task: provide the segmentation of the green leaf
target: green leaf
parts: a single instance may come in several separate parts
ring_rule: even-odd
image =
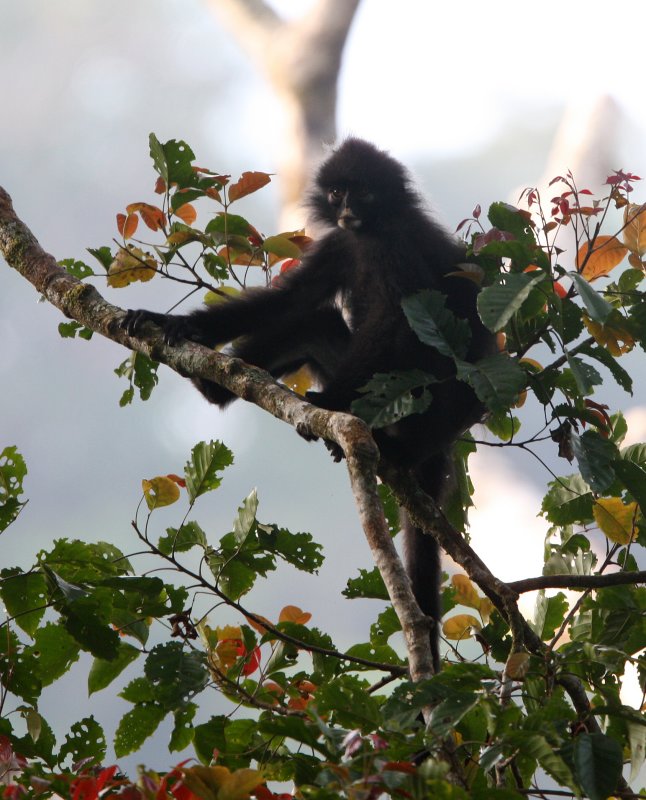
[[[107,747],[105,736],[102,728],[92,715],[83,719],[73,724],[70,729],[70,733],[66,735],[65,741],[61,746],[58,759],[60,764],[70,755],[73,763],[77,763],[88,758],[92,764],[99,766],[105,758]]]
[[[572,445],[582,476],[594,491],[602,493],[608,489],[615,479],[613,464],[618,458],[618,450],[614,444],[593,431],[587,431],[580,435],[572,434]]]
[[[155,698],[155,693],[152,685],[145,677],[139,677],[132,680],[118,695],[124,699],[134,704],[139,704],[153,702]]]
[[[586,309],[591,319],[600,323],[604,323],[607,318],[613,311],[613,307],[599,294],[593,288],[588,281],[576,272],[567,272],[567,276],[571,278]]]
[[[223,554],[213,553],[208,556],[207,562],[220,590],[230,599],[237,600],[252,588],[258,576],[255,569],[239,557],[228,557]]]
[[[486,426],[492,433],[503,441],[510,441],[520,429],[521,425],[520,420],[507,410],[488,415],[484,422]]]
[[[380,613],[376,622],[370,627],[370,641],[374,644],[385,644],[392,635],[401,631],[401,624],[395,612],[393,607],[389,605],[385,610]]]
[[[36,630],[45,612],[47,601],[47,585],[44,575],[39,571],[25,573],[17,568],[7,568],[0,571],[0,595],[10,616],[15,617],[15,622],[23,631],[32,636]]]
[[[593,386],[602,384],[602,379],[599,373],[592,367],[584,362],[579,358],[568,353],[567,358],[568,364],[574,378],[580,394],[586,396],[593,393]]]
[[[382,578],[376,567],[371,570],[359,569],[359,578],[352,578],[348,580],[347,585],[342,593],[347,599],[364,598],[369,598],[385,600],[390,600],[389,596]]]
[[[601,733],[581,733],[574,739],[574,765],[577,778],[586,794],[593,800],[604,800],[615,791],[622,769],[622,749],[619,742]]]
[[[487,216],[492,226],[501,230],[511,233],[519,240],[528,240],[535,245],[535,239],[527,213],[510,204],[499,201],[491,204],[487,212]]]
[[[534,616],[534,621],[532,626],[539,637],[544,641],[551,639],[563,622],[564,618],[569,606],[566,596],[560,592],[553,596],[547,597],[542,591],[537,598]]]
[[[628,780],[632,782],[637,779],[646,758],[646,727],[641,720],[640,722],[627,722],[627,727],[630,746],[631,758],[631,772]]]
[[[123,716],[118,725],[114,740],[114,750],[117,758],[125,756],[139,749],[146,739],[150,737],[157,729],[167,712],[162,706],[152,703],[137,705]]]
[[[259,738],[257,721],[250,719],[232,720],[224,716],[214,716],[206,723],[196,726],[193,743],[198,757],[202,763],[207,764],[213,760],[214,752],[218,753],[218,763],[223,762],[228,768],[233,770],[249,766],[250,755],[253,751],[254,740]]]
[[[500,413],[506,411],[515,400],[526,384],[526,374],[518,362],[502,352],[477,361],[473,364],[466,362],[457,362],[457,379],[467,382],[472,387],[481,401],[492,411]]]
[[[71,321],[64,323],[59,323],[58,328],[59,335],[63,338],[75,338],[78,332],[79,337],[88,341],[92,338],[94,332],[90,329],[75,321]]]
[[[383,722],[378,703],[368,692],[369,683],[356,677],[346,674],[333,679],[316,690],[316,702],[317,712],[325,717],[331,716],[335,723],[348,728],[357,728],[367,733],[379,727]]]
[[[98,592],[92,596],[81,597],[70,602],[57,606],[62,616],[63,625],[67,631],[82,647],[96,657],[111,660],[117,657],[120,640],[118,634],[113,628],[106,624],[106,618],[111,609],[105,604],[109,595],[105,592]]]
[[[131,384],[130,389],[125,392],[120,401],[120,406],[123,407],[131,402],[134,395],[134,387],[139,390],[140,400],[147,401],[158,382],[158,363],[142,353],[132,352],[128,358],[117,367],[114,371],[117,376],[127,378]]]
[[[303,532],[293,533],[286,529],[273,525],[258,522],[257,529],[258,545],[265,551],[275,554],[283,560],[300,570],[310,573],[316,573],[323,562],[324,558],[321,552],[322,546],[314,541],[311,534]]]
[[[598,346],[589,346],[580,349],[580,352],[600,362],[608,369],[619,386],[632,396],[632,391],[633,381],[630,375],[604,347]]]
[[[144,670],[146,678],[153,684],[155,699],[169,709],[176,709],[186,704],[190,697],[202,691],[209,682],[209,676],[204,653],[196,650],[187,650],[180,642],[171,642],[155,646],[146,659]]]
[[[528,297],[532,287],[545,278],[544,273],[540,272],[534,275],[524,273],[506,274],[499,275],[493,285],[482,290],[478,296],[477,307],[483,322],[488,329],[495,332],[502,330]]]
[[[233,236],[243,237],[244,239],[254,232],[254,228],[245,218],[240,215],[222,212],[219,212],[206,226],[205,231],[210,234],[226,234],[228,239]],[[249,249],[249,253],[253,252],[253,249],[248,242],[245,242]]]
[[[218,487],[222,479],[217,473],[233,463],[233,454],[224,444],[218,441],[212,441],[208,443],[204,442],[197,443],[191,452],[191,459],[185,464],[185,475],[187,489],[191,503],[201,495]]]
[[[570,524],[590,522],[593,518],[593,506],[594,498],[590,487],[579,474],[567,477],[559,478],[549,484],[549,490],[542,502],[541,511],[550,522],[561,526]]]
[[[256,520],[256,513],[258,505],[257,489],[253,489],[250,494],[246,497],[242,504],[238,509],[237,515],[233,523],[233,533],[235,541],[238,546],[242,546],[249,535],[253,527]]]
[[[646,516],[646,470],[636,463],[630,460],[622,459],[618,459],[613,462],[613,468],[615,473],[623,483],[638,504],[644,516]]]
[[[9,446],[4,448],[0,454],[0,532],[6,529],[17,517],[25,503],[17,499],[23,492],[23,481],[27,473],[27,468],[23,457],[18,452],[16,446]]]
[[[33,648],[24,647],[14,632],[5,628],[0,636],[0,683],[12,693],[30,704],[35,706],[42,690],[42,686],[39,676],[38,657]]]
[[[168,528],[166,534],[160,537],[158,544],[159,550],[165,555],[171,555],[172,553],[185,552],[189,551],[192,547],[197,546],[206,549],[208,545],[206,535],[197,522],[193,521],[185,522],[179,529],[173,528]]]
[[[192,168],[192,163],[195,159],[195,155],[191,149],[185,142],[172,139],[162,145],[152,132],[149,137],[150,153],[155,169],[165,182],[168,187],[173,183],[177,183],[180,189],[194,184],[195,174]]]
[[[434,735],[438,737],[445,737],[455,728],[462,718],[481,702],[479,695],[472,692],[456,692],[451,693],[451,696],[441,702],[433,708],[430,719],[428,723],[428,730]]]
[[[439,291],[424,290],[413,295],[402,298],[402,307],[411,327],[422,342],[432,347],[441,354],[451,358],[465,358],[471,338],[471,332],[469,324],[466,320],[457,318],[450,310],[445,307],[447,297]]]
[[[133,574],[132,565],[120,550],[112,544],[100,541],[95,543],[91,543],[75,540],[59,539],[54,542],[54,546],[49,553],[42,551],[38,556],[38,560],[56,572],[61,578],[73,584],[81,584],[91,582],[115,575]]]
[[[289,258],[299,259],[302,255],[300,247],[284,235],[268,236],[264,241],[262,247],[265,252],[270,253],[282,259]]]
[[[82,261],[71,258],[67,259],[63,259],[58,262],[58,265],[65,269],[67,273],[81,280],[94,275],[94,271]]]
[[[258,729],[261,733],[270,738],[276,737],[278,738],[287,737],[308,747],[328,757],[330,753],[323,742],[319,741],[319,735],[316,727],[300,718],[294,717],[262,716],[258,724]]]
[[[372,428],[381,428],[394,423],[412,414],[425,412],[430,406],[433,398],[427,387],[437,381],[432,375],[420,370],[376,373],[368,383],[359,389],[363,396],[353,401],[351,405],[352,413],[364,420]]]
[[[99,261],[99,262],[104,268],[106,273],[114,260],[113,254],[108,246],[103,246],[99,248],[89,248],[87,249],[90,254]]]
[[[90,695],[100,690],[105,688],[122,673],[124,669],[138,657],[142,653],[139,649],[125,642],[120,642],[116,658],[110,661],[95,658],[88,675],[88,694]]]
[[[60,624],[48,623],[36,631],[34,638],[34,649],[38,657],[38,673],[43,686],[49,685],[68,672],[72,664],[79,659],[79,645]]]
[[[174,712],[174,726],[170,736],[169,748],[170,752],[175,752],[183,750],[191,744],[194,734],[194,730],[192,722],[198,709],[198,705],[190,703]]]

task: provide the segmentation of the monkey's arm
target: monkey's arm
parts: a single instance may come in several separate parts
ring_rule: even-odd
[[[212,347],[246,335],[260,333],[274,323],[291,318],[294,323],[300,318],[306,320],[311,312],[327,302],[331,302],[344,280],[344,270],[348,268],[348,253],[339,237],[332,233],[327,235],[300,265],[282,276],[279,284],[273,287],[253,288],[243,292],[241,296],[216,305],[198,309],[186,315],[167,315],[145,310],[130,310],[122,323],[129,335],[137,335],[143,323],[151,321],[163,328],[165,341],[171,345],[183,338]]]

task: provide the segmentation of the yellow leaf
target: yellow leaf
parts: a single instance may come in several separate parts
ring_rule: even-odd
[[[601,498],[595,502],[593,509],[594,517],[600,530],[612,541],[621,544],[627,544],[632,541],[636,533],[635,519],[638,506],[636,502],[626,504],[619,498]]]
[[[624,214],[624,220],[625,226],[623,232],[623,241],[627,248],[634,254],[641,257],[646,253],[646,205],[629,204],[625,207]]]
[[[519,364],[526,365],[530,369],[528,371],[533,374],[540,372],[543,370],[542,364],[536,360],[528,357],[524,357],[519,360]]]
[[[528,670],[530,659],[529,654],[524,652],[511,653],[508,658],[505,667],[505,672],[510,679],[514,680],[522,680],[526,675]]]
[[[473,616],[468,614],[459,614],[445,620],[442,626],[443,633],[446,638],[452,640],[463,640],[471,638],[474,631],[480,631],[482,626],[479,620]]]
[[[145,282],[151,280],[157,270],[157,264],[153,256],[138,248],[129,246],[128,248],[120,248],[115,259],[108,268],[107,284],[114,288],[121,288],[135,281]]]
[[[304,625],[311,619],[311,613],[302,611],[301,609],[295,606],[287,605],[281,611],[279,617],[279,622],[285,622],[287,621],[299,624]]]
[[[583,244],[577,253],[576,260],[577,269],[586,280],[591,281],[608,274],[622,261],[628,252],[628,248],[621,243],[615,236],[596,236],[591,252],[588,241]]]
[[[261,784],[263,780],[262,772],[248,768],[244,768],[235,771],[223,781],[218,796],[218,800],[247,800],[250,796],[251,791]]]
[[[480,599],[480,603],[478,609],[482,620],[485,625],[489,622],[492,613],[494,609],[493,603],[488,598],[484,597]]]
[[[142,486],[147,505],[150,510],[161,507],[170,505],[174,503],[179,499],[180,493],[180,489],[176,482],[167,476],[159,476],[148,480],[146,479],[142,480]]]
[[[635,345],[635,341],[630,331],[615,319],[617,315],[612,314],[612,322],[608,324],[602,324],[593,320],[584,312],[582,318],[586,327],[597,343],[606,348],[614,357],[618,357],[623,354],[631,351]]]
[[[290,389],[301,396],[305,396],[306,392],[310,389],[313,383],[313,376],[307,367],[304,366],[295,372],[283,377],[282,382]]]
[[[232,286],[219,286],[217,292],[209,290],[204,297],[204,302],[208,305],[215,305],[219,303],[226,302],[228,297],[237,297],[242,292],[239,288]]]
[[[470,580],[466,575],[460,574],[454,574],[451,579],[452,584],[455,591],[455,597],[457,602],[462,605],[477,609],[480,607],[480,599],[475,588]]]

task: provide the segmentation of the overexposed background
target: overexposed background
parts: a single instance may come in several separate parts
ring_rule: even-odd
[[[350,33],[339,85],[338,132],[367,137],[409,165],[437,214],[451,229],[475,207],[499,199],[514,201],[520,189],[575,165],[599,184],[611,168],[646,174],[646,106],[643,101],[643,58],[638,38],[646,20],[643,2],[518,2],[439,4],[401,0],[396,4],[364,0]],[[240,402],[224,413],[209,406],[186,381],[164,369],[151,401],[120,409],[117,402],[126,385],[111,372],[128,354],[111,342],[62,340],[55,329],[62,315],[39,300],[32,287],[5,267],[0,270],[0,446],[17,445],[27,460],[29,505],[3,538],[3,565],[28,565],[36,552],[58,537],[110,540],[127,552],[137,549],[130,526],[144,477],[181,471],[194,442],[221,438],[237,455],[219,491],[198,507],[197,519],[215,539],[228,531],[238,505],[254,486],[259,487],[259,519],[310,532],[324,544],[327,560],[317,581],[288,570],[246,599],[249,607],[272,619],[289,602],[313,612],[313,624],[329,629],[339,647],[366,637],[376,604],[344,600],[339,593],[358,566],[370,566],[342,465],[334,465],[322,446],[305,443],[288,427]],[[153,201],[154,174],[148,155],[148,134],[187,140],[203,165],[235,175],[245,169],[275,172],[283,144],[281,109],[267,83],[205,0],[67,0],[58,4],[45,0],[0,1],[0,184],[12,195],[17,212],[54,256],[92,260],[84,249],[113,243],[116,214],[132,201]],[[535,517],[549,475],[535,460],[488,449],[473,462],[477,507],[472,518],[474,543],[494,572],[507,580],[539,574],[545,525]],[[86,702],[84,661],[53,697],[45,696],[41,710],[62,735]],[[172,292],[156,282],[119,291],[97,287],[119,306],[166,309]],[[632,439],[646,437],[646,416],[639,387],[631,399],[608,380],[596,399],[630,411]],[[275,233],[279,208],[273,185],[240,208],[263,233]],[[180,759],[165,753],[168,726],[123,766],[130,769],[140,762],[163,768]],[[93,697],[88,706],[110,733],[129,705],[109,698],[110,690]],[[285,15],[299,14],[308,4],[299,0],[272,3]],[[158,512],[159,534],[182,514],[172,507]],[[201,695],[203,719],[221,710],[215,695]],[[599,158],[579,164],[581,146]],[[552,462],[561,475],[574,471],[564,462]],[[645,201],[646,193],[638,183],[635,199]]]

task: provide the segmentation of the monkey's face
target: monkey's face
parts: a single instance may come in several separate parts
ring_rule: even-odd
[[[366,186],[332,186],[327,193],[327,202],[337,225],[347,230],[357,231],[365,227],[373,219],[375,212],[375,195]]]

